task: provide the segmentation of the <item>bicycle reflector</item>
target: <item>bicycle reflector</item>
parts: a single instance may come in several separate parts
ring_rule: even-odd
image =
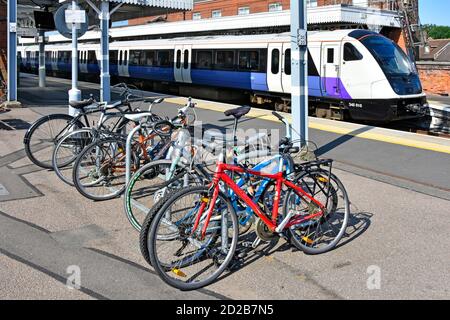
[[[302,240],[306,243],[311,245],[315,242],[309,238],[310,237],[304,236],[303,235]]]
[[[324,183],[328,182],[329,180],[326,178],[321,176],[317,178],[318,181]]]
[[[187,277],[187,275],[179,269],[178,268],[174,268],[173,270],[172,268],[172,272],[176,275],[180,277],[185,277],[183,278]]]

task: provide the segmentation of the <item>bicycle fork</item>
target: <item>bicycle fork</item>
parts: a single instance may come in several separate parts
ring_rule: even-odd
[[[195,220],[194,225],[192,232],[194,234],[197,230],[199,226],[201,220],[203,220],[203,226],[201,232],[201,241],[205,238],[212,215],[217,201],[219,196],[220,189],[218,183],[214,188],[212,198],[203,197],[201,200],[202,202],[199,209]],[[226,252],[228,245],[228,232],[227,228],[228,224],[228,217],[224,211],[220,216],[221,228],[221,251]],[[207,210],[205,219],[201,219],[203,218],[205,209]]]

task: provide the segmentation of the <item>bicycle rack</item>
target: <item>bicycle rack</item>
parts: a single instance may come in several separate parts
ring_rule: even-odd
[[[126,174],[125,178],[126,178],[125,182],[127,186],[131,178],[131,156],[132,140],[134,135],[137,131],[141,129],[141,125],[137,126],[131,130],[127,137],[126,144],[126,164],[125,168]]]

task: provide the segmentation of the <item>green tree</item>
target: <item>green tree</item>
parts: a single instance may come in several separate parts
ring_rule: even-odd
[[[430,25],[426,25],[425,28],[426,32],[427,30],[428,37],[435,39],[450,39],[450,26],[444,26]]]

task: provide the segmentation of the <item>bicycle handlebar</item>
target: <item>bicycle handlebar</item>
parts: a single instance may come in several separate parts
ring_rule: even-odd
[[[285,122],[284,121],[284,117],[279,114],[278,112],[274,111],[273,110],[272,114],[281,121]]]

